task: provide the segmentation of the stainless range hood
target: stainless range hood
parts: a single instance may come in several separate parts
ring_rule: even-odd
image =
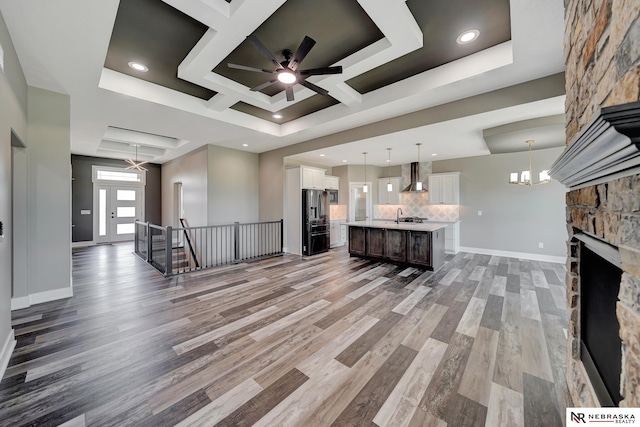
[[[418,191],[417,184],[419,181],[419,162],[412,162],[410,165],[411,171],[410,175],[411,181],[410,185],[403,189],[402,192],[416,192],[420,193],[423,192],[427,192],[425,187],[425,183],[422,183],[422,189]]]

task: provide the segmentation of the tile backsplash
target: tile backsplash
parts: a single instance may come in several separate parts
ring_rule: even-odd
[[[330,220],[338,220],[347,219],[347,205],[330,205]]]
[[[397,208],[401,208],[403,212],[401,216],[406,217],[412,216],[435,221],[455,221],[459,220],[459,205],[428,205],[428,193],[400,193],[400,205],[374,205],[374,211],[373,215],[375,219],[396,219]]]

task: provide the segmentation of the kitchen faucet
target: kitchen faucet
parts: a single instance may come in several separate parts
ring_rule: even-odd
[[[399,219],[401,214],[403,214],[403,212],[401,208],[397,208],[397,214],[396,223],[399,224]]]

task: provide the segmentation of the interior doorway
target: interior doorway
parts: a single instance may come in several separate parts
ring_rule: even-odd
[[[349,203],[349,221],[364,221],[372,219],[372,187],[370,182],[350,182]],[[366,185],[368,191],[364,192],[364,186]]]

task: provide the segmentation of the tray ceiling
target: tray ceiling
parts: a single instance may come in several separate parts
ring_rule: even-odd
[[[212,19],[201,4],[196,7],[191,1],[121,0],[118,9],[104,65],[107,69],[155,84],[209,102],[208,107],[219,112],[228,109],[278,124],[289,122],[341,103],[351,106],[357,105],[362,95],[505,42],[511,39],[509,0],[479,0],[471,2],[461,0],[437,1],[411,0],[404,2],[385,2],[346,0],[311,0],[265,1],[260,5],[251,1],[238,2],[238,9],[234,11],[234,2],[230,2],[229,17]],[[299,69],[342,65],[345,71],[342,75],[309,77],[309,81],[330,91],[330,96],[324,97],[298,85],[294,86],[296,101],[284,101],[284,85],[279,82],[256,93],[248,90],[271,79],[272,75],[228,68],[227,62],[273,70],[273,66],[245,37],[254,33],[279,60],[284,49],[295,51],[305,35],[317,41]],[[459,33],[469,29],[480,30],[479,40],[465,45],[455,43]],[[257,27],[247,24],[242,15],[252,10],[262,20]],[[145,74],[134,70],[127,65],[131,61],[141,62],[150,69]],[[200,66],[193,63],[207,64],[207,72],[204,76],[192,71]],[[218,42],[225,32],[234,33],[235,41]],[[225,28],[234,25],[243,29],[232,31]],[[275,112],[281,113],[282,118],[273,118]],[[208,12],[219,13],[212,7]]]

